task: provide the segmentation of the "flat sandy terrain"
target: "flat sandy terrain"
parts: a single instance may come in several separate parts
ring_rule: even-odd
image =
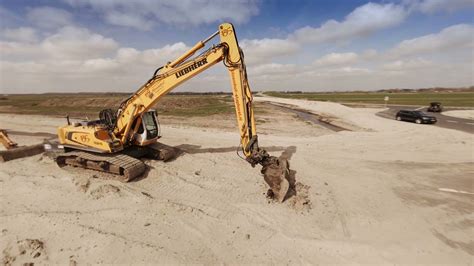
[[[174,120],[168,117],[162,120],[163,143],[181,148],[185,152],[172,162],[146,161],[150,169],[145,176],[133,182],[125,183],[97,178],[97,172],[58,167],[47,156],[39,155],[0,164],[0,249],[2,262],[53,264],[121,263],[282,264],[339,264],[344,263],[367,264],[472,264],[474,257],[474,172],[473,135],[458,131],[385,119],[374,114],[382,109],[352,108],[333,103],[256,97],[256,101],[269,101],[292,105],[330,118],[333,123],[350,130],[336,132],[300,119],[293,114],[277,111],[261,116],[257,113],[260,145],[274,155],[288,157],[295,177],[297,194],[281,204],[265,198],[267,188],[258,168],[253,168],[235,154],[239,140],[233,116]],[[64,119],[44,116],[1,114],[0,128],[23,132],[44,132],[55,133],[56,127],[65,123]],[[10,136],[21,145],[39,142],[41,138],[16,135]]]
[[[474,110],[453,110],[451,111],[447,111],[443,112],[443,115],[455,117],[460,118],[469,119],[474,120]]]

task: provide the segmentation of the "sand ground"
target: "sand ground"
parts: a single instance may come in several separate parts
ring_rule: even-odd
[[[388,120],[375,115],[380,109],[349,108],[338,104],[257,97],[258,101],[279,102],[328,116],[335,122],[353,130],[336,132],[297,119],[291,114],[269,114],[259,117],[260,144],[274,154],[287,156],[297,182],[297,194],[282,204],[273,202],[265,197],[267,188],[258,168],[253,168],[235,154],[240,139],[233,128],[234,118],[224,117],[176,120],[169,118],[162,120],[163,143],[181,148],[185,153],[172,162],[147,161],[150,170],[143,178],[126,184],[97,178],[96,172],[57,167],[53,161],[41,154],[0,164],[0,247],[3,263],[33,262],[42,264],[89,263],[191,263],[214,264],[220,263],[305,264],[353,263],[358,264],[472,264],[474,256],[474,173],[473,135],[453,130]],[[57,126],[65,123],[63,118],[0,114],[0,126],[10,130],[54,133]],[[37,142],[38,138],[13,136],[21,144]]]
[[[442,113],[443,115],[450,116],[454,117],[467,119],[474,120],[474,110],[452,110],[450,111],[446,111]]]

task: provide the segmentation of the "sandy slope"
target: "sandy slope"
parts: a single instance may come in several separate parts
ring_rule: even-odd
[[[51,160],[41,155],[0,164],[0,248],[4,259],[48,263],[68,263],[71,259],[79,263],[266,263],[318,264],[333,263],[413,263],[470,264],[473,259],[474,195],[457,193],[441,188],[474,192],[473,181],[474,177],[472,135],[452,130],[388,120],[375,116],[376,109],[354,109],[336,104],[255,97],[259,100],[286,102],[313,111],[327,114],[357,130],[333,133],[302,123],[279,121],[281,132],[260,134],[260,143],[276,155],[284,153],[288,156],[298,184],[298,194],[283,204],[271,203],[265,198],[266,186],[257,168],[253,168],[236,156],[238,134],[226,130],[170,124],[163,126],[164,143],[177,146],[188,152],[170,163],[147,161],[151,169],[145,178],[126,184],[94,178],[95,172],[57,168]],[[64,123],[63,119],[45,117],[0,115],[0,125],[7,125],[13,130],[55,132],[55,126]],[[40,249],[37,245],[20,256],[26,238],[42,241],[41,255],[32,258]]]

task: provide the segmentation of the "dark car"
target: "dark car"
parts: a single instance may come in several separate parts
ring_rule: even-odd
[[[442,112],[443,108],[441,103],[439,102],[431,102],[430,105],[427,110],[429,112]]]
[[[430,116],[420,111],[400,110],[396,115],[396,120],[401,121],[407,121],[414,122],[418,124],[422,124],[426,123],[433,124],[437,122],[437,121],[436,117],[432,116]]]

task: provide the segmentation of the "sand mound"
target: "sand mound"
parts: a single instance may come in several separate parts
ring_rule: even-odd
[[[297,211],[303,213],[308,212],[312,209],[312,204],[310,198],[310,191],[309,191],[311,187],[307,185],[305,185],[297,181],[294,187],[294,195],[293,195],[288,199],[288,203],[287,204],[293,209]]]
[[[3,251],[2,256],[3,254],[2,263],[5,265],[32,265],[39,262],[43,261],[47,259],[46,253],[44,249],[44,243],[37,239],[26,239],[18,241],[12,245],[8,245]]]
[[[73,182],[77,189],[77,191],[87,194],[90,198],[95,199],[100,199],[105,197],[114,196],[121,196],[121,189],[117,186],[111,184],[103,183],[104,181],[98,179],[97,180],[95,174],[92,178],[87,175],[82,174],[78,171],[73,177]]]
[[[120,195],[120,189],[116,186],[109,184],[103,184],[105,185],[100,185],[100,186],[90,191],[90,196],[95,199],[99,199],[107,196],[116,195]]]

